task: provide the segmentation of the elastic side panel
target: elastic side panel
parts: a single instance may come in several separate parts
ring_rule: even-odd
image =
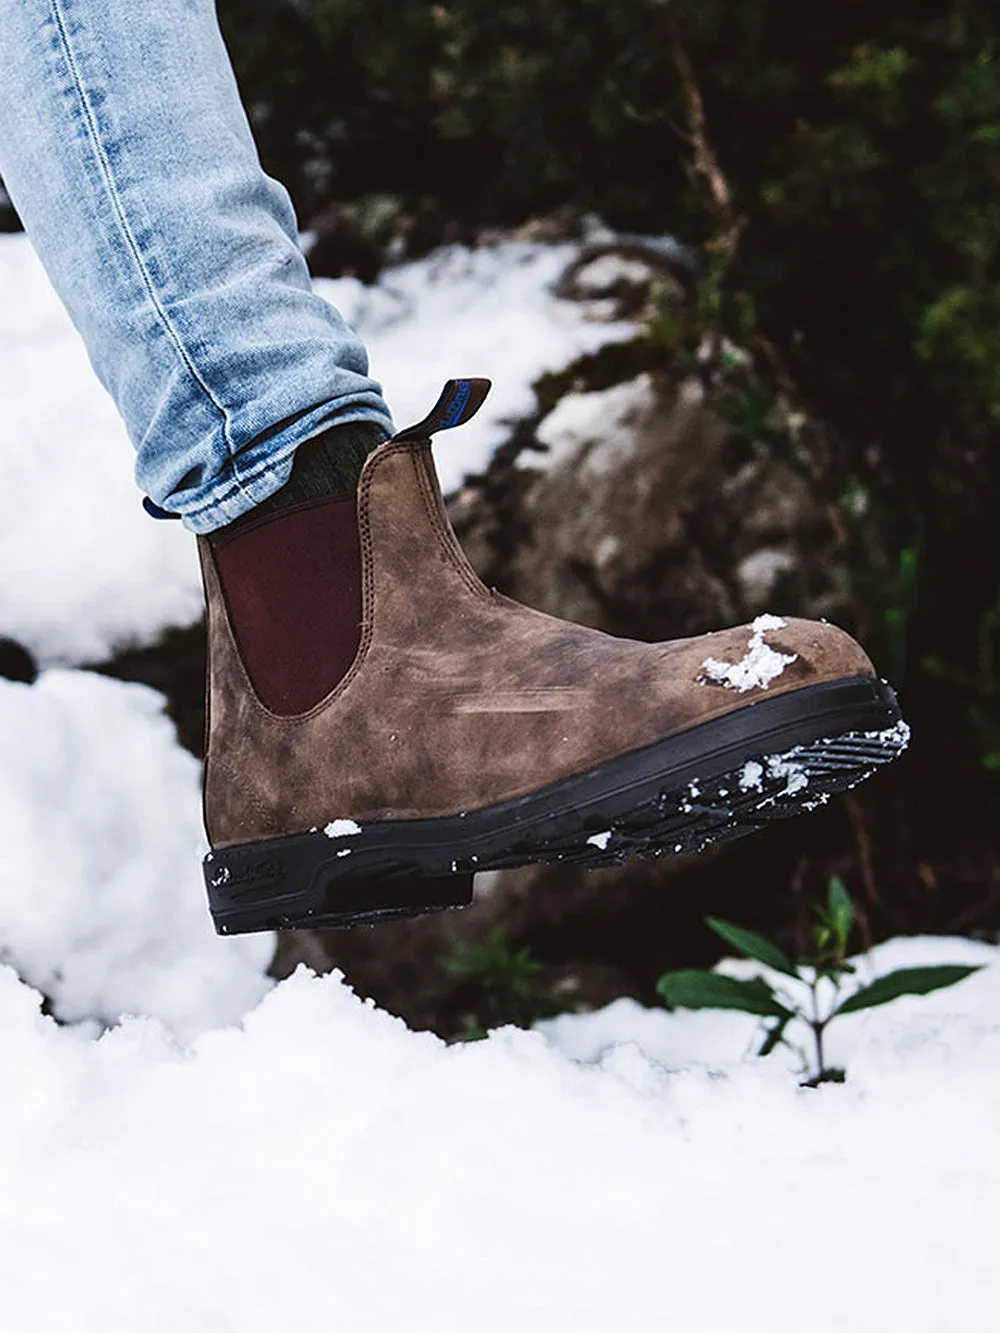
[[[233,630],[246,670],[261,701],[272,712],[286,716],[306,712],[335,688],[354,660],[360,640],[362,608],[359,547],[354,495],[342,495],[288,509],[216,546],[214,555]]]

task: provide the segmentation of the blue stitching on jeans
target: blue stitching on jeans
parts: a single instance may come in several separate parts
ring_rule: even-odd
[[[89,101],[69,37],[66,20],[59,0],[50,0],[50,9],[70,72],[73,84],[83,110],[87,133],[112,205],[112,210],[154,310],[187,371],[221,417],[223,435],[230,457],[234,457],[235,452],[229,432],[229,421],[226,411],[213,395],[207,384],[198,372],[193,360],[160,301],[155,285],[128,222],[116,185],[109,158],[102,141],[96,113]],[[240,489],[239,480],[235,478],[237,493]]]

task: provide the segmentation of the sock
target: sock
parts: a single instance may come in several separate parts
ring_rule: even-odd
[[[355,491],[367,455],[386,439],[383,428],[372,422],[362,421],[336,425],[297,446],[289,480],[281,489],[246,514],[209,534],[210,541],[226,539],[238,533],[261,517],[309,500]]]

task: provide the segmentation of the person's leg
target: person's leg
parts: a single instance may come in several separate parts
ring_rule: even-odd
[[[262,171],[211,0],[0,0],[0,172],[40,258],[83,338],[97,374],[116,402],[137,451],[136,477],[145,494],[200,534],[216,530],[255,507],[287,483],[297,445],[334,425],[369,422],[360,439],[376,443],[391,433],[391,420],[378,384],[369,377],[366,350],[332,307],[312,292],[288,194]]]

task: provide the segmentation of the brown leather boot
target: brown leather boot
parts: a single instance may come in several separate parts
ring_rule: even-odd
[[[429,446],[432,432],[467,420],[485,398],[489,381],[450,381],[431,415],[370,454],[356,495],[312,501],[263,518],[226,540],[200,539],[209,625],[209,722],[204,814],[212,847],[205,866],[211,909],[219,932],[345,924],[469,902],[472,872],[552,859],[605,867],[635,854],[651,857],[691,851],[822,803],[900,753],[909,739],[893,693],[852,638],[828,624],[771,617],[699,637],[658,644],[622,640],[524,608],[482,584],[464,557],[446,518]]]

